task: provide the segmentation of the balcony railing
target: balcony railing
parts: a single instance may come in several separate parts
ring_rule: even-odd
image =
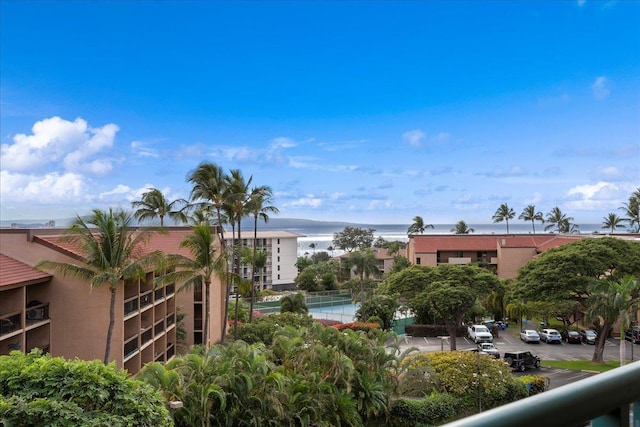
[[[167,316],[166,321],[167,328],[168,328],[175,323],[175,315],[172,313]]]
[[[158,301],[162,299],[164,295],[164,288],[161,287],[161,288],[156,289],[154,292],[154,297],[155,301]]]
[[[0,318],[0,335],[8,334],[21,329],[21,313],[15,313],[17,314],[6,315]]]
[[[598,427],[629,426],[630,406],[633,406],[633,426],[640,426],[640,362],[635,362],[630,364],[548,391],[477,414],[445,425],[446,427],[536,427],[543,425],[547,427],[560,427],[584,425],[592,419],[591,426]]]
[[[169,296],[174,294],[175,292],[175,284],[171,283],[171,284],[166,285],[165,290],[166,288],[166,295]]]
[[[129,299],[124,302],[124,315],[126,316],[138,310],[138,296],[136,296]]]
[[[134,336],[124,343],[124,358],[126,359],[136,353],[138,349],[138,336]]]
[[[143,345],[148,342],[152,340],[152,330],[153,329],[149,328],[141,333],[141,345]]]
[[[140,296],[140,304],[139,304],[141,309],[152,304],[152,292],[150,291],[146,293],[141,295]]]
[[[26,325],[32,325],[49,319],[49,303],[33,305],[27,308],[26,315]]]
[[[164,322],[165,321],[161,320],[155,324],[154,327],[154,334],[157,336],[161,334],[164,330]]]

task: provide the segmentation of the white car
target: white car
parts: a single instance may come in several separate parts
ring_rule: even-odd
[[[472,325],[468,327],[468,333],[467,331],[468,336],[473,342],[477,344],[483,342],[493,342],[493,336],[488,328],[484,325]]]
[[[539,343],[540,341],[540,336],[537,331],[528,329],[526,330],[522,330],[520,333],[520,339],[526,343]]]
[[[552,342],[560,343],[562,342],[562,338],[560,334],[557,330],[553,329],[544,329],[539,332],[540,340],[545,342],[548,343],[554,343]]]
[[[500,354],[498,350],[493,343],[480,343],[479,346],[479,350],[486,353],[491,355],[495,358],[498,359],[500,358]]]

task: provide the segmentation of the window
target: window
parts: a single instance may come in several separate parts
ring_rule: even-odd
[[[418,257],[416,259],[416,264],[419,265],[421,264],[421,259],[422,258]]]
[[[278,246],[277,251],[278,255],[280,253],[280,249]]]
[[[461,251],[454,251],[453,257],[456,258],[462,258],[463,256],[463,252]]]
[[[277,258],[277,262],[280,262],[280,258],[279,255]]]
[[[280,244],[280,240],[278,237],[277,242],[278,246]]]
[[[280,271],[280,265],[277,266],[277,271]]]

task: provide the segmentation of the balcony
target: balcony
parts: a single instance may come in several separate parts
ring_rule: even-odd
[[[597,375],[592,377],[489,410],[445,425],[445,427],[508,427],[516,425],[520,427],[536,427],[542,425],[546,427],[560,427],[586,425],[591,420],[590,425],[597,427],[630,426],[630,406],[633,407],[633,426],[640,426],[640,362],[635,362]],[[554,414],[546,417],[545,414]]]
[[[152,292],[150,291],[141,295],[140,296],[139,305],[141,310],[143,308],[151,305],[153,301],[152,300]]]
[[[448,259],[448,263],[451,264],[467,264],[471,263],[471,258],[469,257],[451,257]]]
[[[142,332],[141,337],[141,345],[144,346],[144,345],[152,340],[152,328],[148,328],[148,329],[141,331]]]
[[[138,337],[137,335],[127,340],[124,344],[124,358],[125,360],[137,353],[138,349]]]
[[[164,296],[164,288],[161,287],[161,288],[156,289],[154,292],[154,298],[156,302],[161,301]]]
[[[166,294],[167,297],[172,295],[175,294],[175,284],[172,283],[165,286]]]
[[[161,320],[155,324],[154,327],[154,332],[155,336],[158,336],[163,333],[164,329],[164,322],[165,321]]]
[[[17,312],[19,313],[14,313],[6,315],[0,317],[0,336],[10,334],[14,332],[22,329],[21,320],[21,313]]]
[[[125,300],[124,305],[124,315],[125,317],[137,311],[138,309],[138,296],[135,296]]]
[[[172,313],[167,316],[166,321],[167,329],[175,323],[175,315]]]

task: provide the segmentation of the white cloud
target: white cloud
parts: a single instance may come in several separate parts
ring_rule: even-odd
[[[85,120],[78,118],[73,122],[57,117],[52,117],[35,123],[32,128],[32,135],[18,134],[13,137],[13,144],[2,144],[0,150],[3,160],[1,169],[16,172],[33,171],[41,171],[45,168],[62,169],[67,172],[80,173],[87,173],[100,175],[111,171],[111,160],[104,158],[95,158],[112,147],[115,135],[119,128],[114,124],[108,124],[100,128],[90,128]]]
[[[322,199],[318,198],[311,194],[293,201],[287,204],[286,203],[287,207],[309,207],[316,208],[322,206]]]
[[[596,210],[611,209],[616,210],[620,205],[625,193],[623,193],[617,185],[602,181],[595,184],[578,185],[569,189],[566,194],[571,200],[566,203],[568,209],[583,210]]]
[[[132,141],[130,145],[131,149],[137,156],[141,157],[145,157],[156,158],[160,157],[157,151],[153,149],[148,146],[149,144],[145,142],[139,141]]]
[[[9,172],[3,169],[0,173],[0,195],[4,203],[17,201],[21,203],[32,203],[45,204],[49,203],[58,204],[65,203],[76,204],[84,202],[90,202],[92,197],[89,193],[89,187],[82,176],[74,173],[50,173],[39,176]]]
[[[610,91],[608,87],[609,81],[607,77],[603,76],[598,76],[595,80],[591,87],[594,98],[598,100],[602,100],[607,98],[610,94]]]
[[[448,141],[450,138],[450,134],[446,132],[439,132],[439,133],[431,138],[431,142],[438,143],[442,143]]]
[[[424,140],[426,136],[424,132],[419,129],[409,131],[405,132],[402,136],[403,140],[408,141],[411,146],[415,147],[419,147]]]

